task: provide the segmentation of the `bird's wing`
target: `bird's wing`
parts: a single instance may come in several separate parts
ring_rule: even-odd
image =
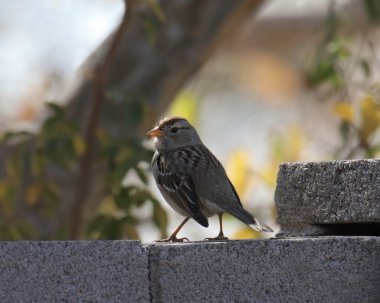
[[[183,172],[185,171],[179,172],[173,168],[175,167],[166,164],[167,160],[165,156],[161,155],[156,158],[158,169],[156,175],[156,181],[161,190],[165,191],[165,195],[169,198],[182,210],[200,224],[206,227],[208,226],[208,221],[207,219],[200,210],[199,197],[196,191],[193,180],[190,174]]]
[[[214,202],[227,211],[231,207],[242,207],[240,199],[233,185],[229,179],[222,165],[216,157],[204,146],[200,146],[199,154],[202,159],[201,165],[197,165],[193,172],[194,180],[199,196],[206,199]]]

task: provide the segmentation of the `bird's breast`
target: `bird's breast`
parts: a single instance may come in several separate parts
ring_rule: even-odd
[[[220,213],[225,212],[218,204],[211,201],[207,199],[201,198],[201,209],[205,216],[209,217]]]

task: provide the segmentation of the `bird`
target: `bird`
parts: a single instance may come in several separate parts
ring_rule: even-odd
[[[208,218],[215,215],[219,216],[219,235],[214,238],[208,238],[204,240],[228,240],[223,231],[223,214],[227,213],[238,219],[257,231],[274,232],[268,225],[261,223],[247,211],[243,207],[241,201],[222,164],[203,143],[194,127],[183,117],[170,117],[163,119],[151,130],[146,133],[154,139],[155,152],[151,161],[152,172],[156,183],[162,195],[167,202],[176,212],[185,217],[181,224],[176,228],[169,238],[156,241],[160,242],[180,242],[189,241],[188,238],[177,238],[177,234],[190,218],[205,227],[209,226]]]

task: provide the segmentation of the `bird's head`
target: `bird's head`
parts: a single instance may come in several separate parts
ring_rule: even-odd
[[[148,132],[146,133],[150,136],[155,138],[155,146],[158,151],[162,151],[169,150],[192,145],[197,145],[202,144],[198,134],[194,128],[185,118],[177,117],[173,117],[171,118],[165,118],[160,121],[157,126]]]

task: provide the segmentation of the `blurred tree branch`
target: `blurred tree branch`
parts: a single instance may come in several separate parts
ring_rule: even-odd
[[[86,121],[85,130],[84,129],[85,150],[79,159],[78,178],[73,205],[70,214],[71,219],[70,234],[70,238],[74,239],[77,238],[81,227],[80,225],[82,221],[84,205],[88,191],[89,183],[91,179],[93,159],[93,151],[96,147],[95,146],[96,141],[95,134],[98,126],[99,116],[101,112],[102,106],[105,100],[104,95],[104,86],[108,73],[117,50],[126,30],[129,18],[129,12],[131,11],[131,7],[127,7],[127,2],[125,1],[125,8],[122,20],[115,34],[112,38],[111,44],[102,62],[98,64],[95,74],[93,86],[93,102],[90,104],[88,121]]]
[[[222,43],[227,43],[234,33],[238,33],[245,21],[254,14],[264,1],[260,0],[216,1],[208,0],[169,1],[157,1],[166,17],[164,21],[158,20],[148,6],[142,4],[142,1],[134,1],[134,12],[131,12],[129,24],[121,43],[119,51],[112,62],[106,88],[123,96],[142,95],[144,99],[151,107],[152,113],[147,122],[148,126],[159,117],[180,89]],[[84,97],[88,96],[93,79],[89,79],[81,88],[72,99],[71,106],[74,116],[81,117],[89,99]],[[108,40],[93,57],[99,57],[109,45]],[[147,19],[152,23],[152,29],[146,26]]]

